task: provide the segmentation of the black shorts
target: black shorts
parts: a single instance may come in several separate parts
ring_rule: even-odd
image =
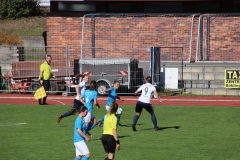
[[[43,84],[45,91],[49,91],[50,89],[50,80],[43,80]]]
[[[80,109],[80,106],[84,105],[80,100],[74,99],[73,105],[73,109],[74,108],[78,110]]]
[[[101,138],[102,144],[106,153],[115,153],[116,147],[116,142],[114,136],[105,134],[103,134]]]
[[[147,110],[149,113],[153,113],[154,111],[152,105],[149,103],[145,103],[138,101],[137,101],[135,109],[135,112],[141,113],[143,109],[143,108]]]

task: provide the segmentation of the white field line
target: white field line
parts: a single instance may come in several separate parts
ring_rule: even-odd
[[[15,126],[28,124],[25,122],[20,122],[18,123],[12,123],[0,124],[0,127],[7,126]]]
[[[51,100],[54,101],[63,105],[64,105],[66,104],[62,102],[57,100]]]

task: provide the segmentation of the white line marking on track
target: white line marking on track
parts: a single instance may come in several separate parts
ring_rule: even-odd
[[[5,126],[9,126],[20,125],[24,125],[28,123],[25,122],[22,122],[18,123],[12,123],[0,124],[0,127]]]
[[[62,103],[60,104],[64,105],[66,104],[62,102],[57,100],[51,100],[59,103]]]

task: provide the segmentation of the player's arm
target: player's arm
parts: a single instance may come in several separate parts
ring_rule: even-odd
[[[110,92],[112,90],[110,88],[106,88],[105,91],[106,92]]]
[[[160,101],[160,96],[158,94],[156,90],[154,90],[154,96],[157,100],[158,99],[159,102],[162,103],[161,99]]]
[[[41,65],[40,68],[39,76],[40,84],[43,84],[43,65]]]
[[[120,147],[120,142],[118,138],[117,131],[116,129],[113,129],[113,135],[116,142],[116,149],[118,149],[119,151]]]
[[[90,140],[88,136],[83,133],[81,129],[77,128],[77,130],[78,134],[82,136],[84,139],[85,137],[85,140],[89,142]]]
[[[121,99],[118,95],[116,99],[118,99],[124,101],[124,99]]]
[[[80,95],[79,97],[79,101],[83,104],[85,104],[84,99],[83,101],[83,96]]]
[[[97,101],[97,99],[94,99],[94,103],[98,110],[100,107],[100,106]]]
[[[77,85],[76,84],[75,90],[78,96],[80,95],[79,92],[79,87],[81,86]]]
[[[142,86],[135,91],[135,95],[136,95],[142,90]]]

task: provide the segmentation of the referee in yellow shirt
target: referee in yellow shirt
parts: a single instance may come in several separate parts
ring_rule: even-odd
[[[113,101],[110,105],[110,107],[107,114],[104,119],[103,133],[101,138],[104,149],[108,155],[109,156],[104,159],[107,160],[113,160],[114,158],[116,148],[118,151],[120,148],[120,144],[117,133],[117,124],[118,126],[117,118],[115,114],[116,114],[118,108],[118,104],[114,102]]]
[[[47,97],[49,89],[50,89],[50,79],[51,77],[55,78],[55,76],[53,76],[51,66],[51,62],[52,60],[51,55],[46,55],[46,61],[41,64],[40,67],[40,72],[39,76],[40,84],[43,85],[43,86],[45,90],[47,95],[43,99],[39,99],[38,101],[39,105],[49,105],[46,102]]]

